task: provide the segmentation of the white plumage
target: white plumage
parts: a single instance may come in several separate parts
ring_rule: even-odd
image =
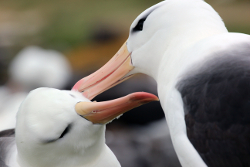
[[[38,87],[44,86],[53,88],[62,89],[67,83],[71,76],[71,68],[68,62],[61,53],[54,50],[46,50],[36,46],[30,46],[23,49],[18,54],[11,63],[9,69],[9,73],[11,81],[12,80],[21,86],[23,90],[28,91]]]
[[[68,91],[51,88],[39,88],[30,92],[20,106],[17,115],[16,129],[8,130],[0,132],[0,166],[23,167],[48,167],[46,166],[61,167],[119,167],[120,165],[115,156],[105,143],[105,132],[106,124],[118,117],[125,112],[133,108],[152,101],[159,100],[156,96],[148,93],[142,92],[133,93],[121,98],[113,100],[101,102],[91,102],[80,93],[75,91]]]
[[[23,102],[17,115],[16,138],[12,143],[12,149],[5,149],[10,151],[5,160],[6,165],[13,167],[38,167],[50,166],[57,167],[86,167],[84,166],[91,167],[116,167],[120,166],[118,161],[110,149],[105,145],[105,125],[94,124],[78,115],[75,110],[75,104],[81,101],[89,101],[79,93],[70,91],[62,91],[50,88],[40,88],[31,92]]]
[[[77,83],[74,88],[81,91],[90,99],[105,90],[127,79],[136,73],[143,73],[152,77],[156,80],[158,88],[158,93],[161,104],[164,110],[173,144],[178,157],[183,167],[200,167],[207,166],[204,161],[211,164],[210,166],[226,166],[227,163],[240,165],[241,164],[246,164],[250,165],[248,160],[242,159],[238,152],[248,148],[249,142],[246,135],[240,131],[248,125],[250,119],[244,109],[249,106],[247,102],[234,104],[236,100],[243,97],[247,98],[246,91],[241,96],[237,94],[237,90],[242,91],[237,85],[243,81],[249,84],[248,77],[249,72],[244,62],[248,62],[248,57],[250,53],[250,36],[245,34],[228,32],[221,18],[213,8],[202,0],[166,0],[149,8],[143,12],[135,19],[130,28],[129,33],[129,38],[113,58],[102,68],[89,76],[84,78]],[[219,115],[213,114],[213,110],[207,112],[206,108],[215,105],[215,109],[219,108],[222,104],[241,111],[236,114],[224,109],[218,110]],[[226,143],[225,152],[217,151],[219,145]],[[236,146],[232,145],[233,142],[242,143],[240,139],[244,139],[245,146]],[[228,133],[236,138],[224,139],[224,135]],[[232,89],[236,89],[235,96],[228,94]],[[220,84],[226,84],[215,90],[218,80]],[[224,97],[232,98],[227,102],[222,102]],[[233,127],[240,125],[238,131],[234,132]],[[190,136],[187,135],[187,128],[191,128]],[[249,153],[243,151],[245,156],[249,157]],[[192,101],[192,96],[197,96],[196,100]],[[231,59],[237,63],[228,63]],[[189,119],[194,122],[186,122],[185,119]],[[103,82],[98,76],[103,75]],[[193,110],[196,106],[204,107]],[[221,142],[216,148],[216,141]],[[215,70],[216,68],[223,72],[219,73]],[[243,136],[238,138],[236,132]],[[233,75],[226,76],[228,71]],[[231,83],[232,78],[237,81]],[[99,90],[92,90],[98,86]],[[188,137],[193,139],[192,144]],[[212,96],[212,92],[217,94]],[[192,145],[196,143],[196,148]],[[200,149],[199,154],[196,149]],[[225,156],[232,157],[227,159]],[[185,127],[189,125],[194,127]],[[211,82],[215,84],[208,84]]]

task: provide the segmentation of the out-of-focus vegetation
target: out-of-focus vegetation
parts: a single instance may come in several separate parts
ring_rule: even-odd
[[[128,32],[128,29],[131,23],[136,16],[145,9],[154,4],[160,2],[159,0],[110,0],[100,1],[102,0],[35,0],[9,0],[7,1],[0,1],[0,31],[1,42],[6,45],[18,45],[21,47],[30,44],[35,44],[58,49],[63,50],[88,42],[92,32],[92,30],[101,25],[107,25],[120,32]],[[215,8],[225,21],[228,26],[229,30],[250,33],[250,0],[209,0],[208,2]],[[4,37],[1,36],[2,33],[5,33]]]
[[[107,24],[111,26],[115,29],[127,30],[130,23],[141,11],[157,2],[158,1],[140,1],[128,0],[124,1],[118,0],[107,0],[103,1],[99,0],[94,1],[90,0],[13,0],[0,2],[0,21],[0,31],[5,28],[14,35],[11,36],[13,41],[8,41],[18,45],[25,45],[34,43],[48,47],[53,47],[59,49],[63,49],[85,43],[90,35],[92,29],[101,24]],[[13,26],[10,30],[7,26]]]
[[[74,63],[80,61],[78,60],[80,54],[86,54],[85,47],[90,48],[87,52],[88,54],[92,50],[99,50],[90,46],[92,45],[95,32],[105,27],[109,32],[114,32],[116,36],[127,36],[129,27],[134,18],[141,12],[148,7],[158,2],[157,0],[125,0],[93,0],[22,0],[9,0],[7,1],[0,1],[0,84],[4,84],[7,79],[7,69],[8,65],[14,56],[22,49],[27,46],[36,45],[46,48],[54,49],[64,53],[71,59],[72,67],[79,67],[83,64],[75,65]],[[90,63],[96,63],[96,60],[89,60]],[[108,59],[104,59],[99,63],[102,63]],[[95,53],[101,55],[98,57],[103,57],[103,54]],[[85,55],[87,57],[91,59],[91,56]],[[118,49],[111,46],[114,50]],[[109,50],[110,58],[112,55]],[[76,51],[79,54],[75,56]]]
[[[67,55],[71,62],[75,70],[85,70],[94,63],[98,67],[108,60],[116,51],[128,35],[128,30],[133,20],[143,11],[147,8],[161,1],[159,0],[72,0],[10,0],[6,1],[0,1],[0,49],[1,54],[0,61],[1,65],[0,72],[1,78],[6,75],[5,69],[13,57],[23,48],[30,45],[37,45],[46,48],[56,49]],[[229,31],[240,32],[250,34],[250,0],[207,0],[222,17]],[[112,42],[95,46],[95,36],[99,33],[110,34],[116,37]],[[85,61],[82,62],[90,65],[86,68],[82,69],[83,65],[78,59],[82,57]],[[102,47],[99,52],[97,47]]]
[[[210,3],[219,14],[225,22],[226,26],[230,32],[240,32],[248,34],[250,34],[250,0],[222,0],[214,1],[216,0],[211,0],[207,2]]]

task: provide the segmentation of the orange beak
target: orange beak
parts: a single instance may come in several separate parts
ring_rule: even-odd
[[[84,78],[83,78],[76,83],[72,89],[79,92],[83,92],[83,95],[91,101],[94,97],[108,89],[124,81],[132,76],[132,75],[125,77],[125,75],[131,71],[134,68],[131,62],[131,56],[130,58],[131,53],[129,52],[127,48],[126,43],[124,43],[122,47],[120,49],[111,60],[110,60],[101,68],[92,74]]]
[[[75,105],[75,109],[77,113],[85,118],[95,124],[105,124],[111,121],[127,111],[146,103],[153,101],[159,101],[158,97],[152,94],[143,92],[136,92],[138,93],[133,93],[128,95],[124,97],[109,101],[99,102],[80,102]]]

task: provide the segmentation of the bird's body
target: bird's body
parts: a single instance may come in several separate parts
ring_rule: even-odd
[[[249,158],[250,154],[249,149],[249,127],[250,119],[247,103],[250,94],[246,85],[249,81],[249,71],[247,66],[250,62],[248,57],[250,53],[250,40],[249,36],[241,34],[222,34],[203,41],[192,48],[192,52],[188,51],[192,56],[198,56],[192,60],[182,64],[182,68],[175,77],[170,79],[171,82],[159,86],[159,95],[171,133],[172,140],[176,151],[183,166],[188,166],[185,162],[191,162],[191,166],[198,166],[201,164],[195,164],[200,161],[195,153],[196,150],[208,166],[228,166],[229,164],[235,166],[241,166],[250,165]],[[241,39],[240,43],[236,42],[235,39]],[[165,95],[163,89],[168,89],[166,94]],[[164,81],[159,82],[164,84]],[[188,55],[186,52],[184,55]]]
[[[201,0],[166,0],[151,7],[140,14],[131,25],[129,38],[115,56],[105,66],[95,73],[79,81],[77,85],[79,89],[91,98],[98,94],[96,90],[92,91],[90,86],[99,85],[101,92],[121,82],[136,73],[143,73],[152,77],[156,80],[158,88],[158,93],[170,131],[173,144],[178,157],[183,167],[202,167],[207,165],[211,167],[224,166],[250,166],[250,154],[249,150],[250,142],[249,137],[250,115],[248,102],[250,96],[250,92],[247,87],[249,84],[249,70],[248,68],[250,52],[250,36],[245,34],[237,33],[229,33],[220,17],[211,6]],[[109,75],[105,82],[97,82],[97,84],[91,85],[96,80],[92,79],[100,74],[104,74]],[[122,62],[116,71],[111,73],[108,69],[117,60],[117,64]],[[115,72],[124,71],[118,77]],[[118,62],[118,56],[123,60]],[[106,82],[110,82],[109,86]]]
[[[250,70],[249,66],[250,60],[249,54],[250,46],[245,45],[248,43],[242,43],[241,45],[231,46],[231,52],[220,50],[216,54],[221,55],[205,62],[201,62],[200,66],[196,71],[189,74],[182,78],[177,85],[177,89],[181,94],[184,106],[185,118],[187,129],[187,134],[190,141],[208,166],[250,166],[250,112],[250,107],[249,103],[250,95],[249,85],[250,81]]]

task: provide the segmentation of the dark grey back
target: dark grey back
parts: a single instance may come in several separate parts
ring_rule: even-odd
[[[177,87],[181,94],[183,99],[188,138],[209,167],[250,167],[250,44],[243,44],[238,46],[234,46],[225,51],[217,52],[213,58],[204,62],[196,72],[190,73],[179,81]]]
[[[5,164],[6,154],[9,150],[8,151],[8,147],[14,143],[15,139],[15,130],[13,129],[8,129],[10,130],[5,130],[0,132],[0,167],[9,167]]]

